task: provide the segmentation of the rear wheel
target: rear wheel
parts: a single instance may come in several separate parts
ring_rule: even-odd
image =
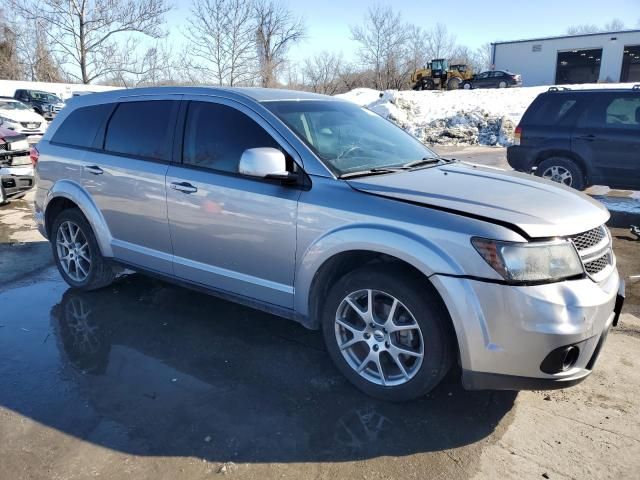
[[[366,267],[346,274],[329,292],[322,316],[324,338],[331,358],[348,380],[365,393],[384,400],[397,401],[411,400],[427,393],[437,385],[451,367],[454,349],[452,335],[448,315],[438,298],[422,284],[421,280],[402,268],[386,267],[382,273],[380,268]]]
[[[507,84],[505,81],[500,81],[498,85],[499,88],[507,88],[508,85]]]
[[[462,88],[466,90],[468,90],[472,89],[472,84],[469,82],[465,82],[462,84]]]
[[[83,290],[94,290],[109,285],[116,277],[115,271],[107,259],[102,256],[90,224],[77,208],[62,210],[53,223],[51,239],[54,258],[59,271],[64,280],[71,286]]]
[[[560,183],[578,190],[585,190],[587,181],[584,174],[580,167],[571,159],[560,157],[551,157],[541,162],[538,166],[536,171],[536,175],[555,182]]]

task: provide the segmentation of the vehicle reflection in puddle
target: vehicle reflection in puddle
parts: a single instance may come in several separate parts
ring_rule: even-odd
[[[513,404],[515,393],[465,392],[454,377],[422,400],[404,404],[391,404],[375,400],[354,389],[329,362],[320,334],[283,319],[134,274],[106,289],[85,293],[65,289],[58,280],[34,283],[0,293],[0,303],[9,307],[0,332],[0,355],[8,361],[0,363],[0,377],[21,388],[0,390],[0,404],[74,436],[111,448],[142,455],[198,456],[213,461],[253,462],[338,461],[439,450],[471,443],[488,436]],[[52,335],[58,342],[34,337],[36,330],[39,335]],[[24,317],[10,314],[28,311]]]

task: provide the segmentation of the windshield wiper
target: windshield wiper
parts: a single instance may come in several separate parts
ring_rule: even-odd
[[[403,165],[403,168],[408,169],[414,168],[426,165],[433,165],[437,164],[441,162],[445,162],[450,163],[456,161],[453,159],[447,159],[440,157],[426,157],[419,160],[412,161],[407,163]]]
[[[379,174],[392,173],[405,170],[407,169],[404,167],[376,167],[370,169],[352,172],[348,172],[340,175],[337,177],[341,179],[349,178],[353,178],[363,176]]]

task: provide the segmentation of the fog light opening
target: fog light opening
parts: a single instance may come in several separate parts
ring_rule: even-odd
[[[562,371],[566,371],[570,369],[574,366],[578,359],[579,355],[579,348],[575,346],[569,346],[564,352],[562,363]]]

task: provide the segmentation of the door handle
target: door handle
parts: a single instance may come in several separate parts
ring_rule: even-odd
[[[95,175],[100,175],[104,173],[104,171],[98,166],[94,165],[92,166],[85,166],[84,169],[88,172]]]
[[[178,191],[185,193],[194,193],[198,191],[197,187],[194,186],[189,183],[185,182],[172,182],[170,185],[171,188]]]
[[[588,141],[592,141],[596,139],[597,138],[596,136],[592,134],[590,134],[586,135],[578,136],[577,139]]]

